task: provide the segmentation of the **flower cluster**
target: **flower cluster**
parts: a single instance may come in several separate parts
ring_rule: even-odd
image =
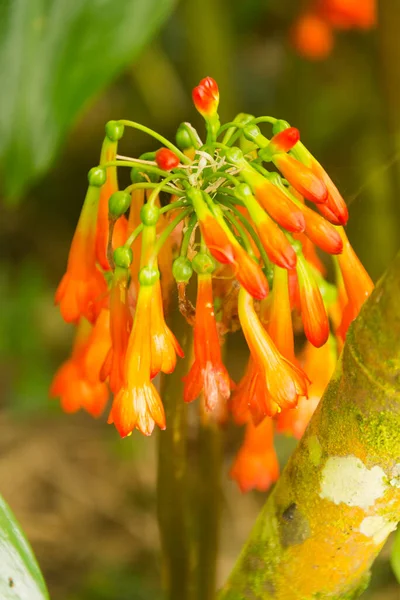
[[[176,283],[180,310],[194,328],[193,363],[185,378],[183,401],[192,402],[201,396],[204,410],[221,422],[231,412],[235,421],[247,427],[244,443],[231,472],[243,490],[253,487],[264,489],[279,475],[273,444],[273,428],[300,437],[320,398],[349,325],[372,290],[372,282],[351,247],[344,230],[348,215],[346,204],[327,172],[300,141],[299,131],[280,119],[242,114],[221,126],[218,115],[219,92],[216,82],[208,76],[193,90],[193,101],[207,124],[205,143],[189,123],[179,125],[175,144],[140,124],[125,120],[108,122],[99,165],[90,170],[88,190],[70,250],[67,268],[55,295],[64,320],[77,326],[73,355],[56,372],[50,395],[60,398],[63,409],[70,413],[82,408],[97,417],[104,411],[111,391],[114,397],[107,422],[113,423],[123,438],[136,429],[150,436],[156,423],[161,430],[167,426],[163,404],[154,378],[160,373],[171,374],[184,351],[166,322],[164,311]],[[222,348],[223,335],[241,326],[251,354],[242,380],[233,382],[224,364]],[[119,157],[116,148],[127,126],[146,132],[164,146],[138,158]],[[316,247],[332,256],[337,282],[328,282]],[[118,190],[117,168],[130,168],[132,185]],[[295,354],[294,333],[306,340],[299,355]],[[266,137],[259,127],[265,124],[272,129],[272,136]],[[189,298],[193,290],[196,295],[195,307]]]
[[[326,58],[332,51],[334,44],[334,30],[360,29],[365,30],[372,28],[376,22],[376,0],[311,0],[306,10],[300,14],[291,32],[292,43],[298,52],[309,59],[318,60]]]

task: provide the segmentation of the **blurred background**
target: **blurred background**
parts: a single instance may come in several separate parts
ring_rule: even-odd
[[[62,415],[57,402],[48,400],[48,388],[56,368],[68,355],[73,332],[53,306],[53,294],[65,268],[67,254],[86,188],[87,170],[98,162],[106,121],[125,117],[146,124],[172,139],[179,123],[185,120],[201,126],[191,102],[191,89],[207,74],[218,80],[221,96],[220,113],[223,120],[230,120],[238,112],[281,117],[300,129],[302,140],[320,160],[342,192],[350,207],[349,237],[374,280],[381,275],[399,246],[400,206],[400,42],[400,4],[383,1],[378,7],[378,25],[338,26],[327,32],[319,22],[305,21],[315,2],[292,0],[122,0],[70,0],[69,4],[58,0],[6,0],[0,5],[0,68],[3,86],[0,102],[0,159],[1,181],[0,230],[0,491],[13,509],[32,544],[47,581],[51,597],[57,600],[140,600],[161,598],[161,571],[156,516],[156,439],[136,435],[121,441],[113,428],[84,414]],[[243,496],[226,474],[239,444],[235,436],[229,436],[224,458],[222,536],[217,578],[222,582],[228,574],[266,496],[255,492]],[[363,598],[388,600],[400,597],[389,563],[389,545],[375,564],[372,585]],[[127,132],[120,153],[133,156],[158,147],[143,136]],[[282,465],[296,443],[284,437],[277,442]]]

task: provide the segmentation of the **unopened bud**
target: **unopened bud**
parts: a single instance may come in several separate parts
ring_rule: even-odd
[[[114,142],[118,141],[122,138],[124,131],[124,125],[119,122],[114,120],[109,120],[106,124],[105,128],[106,134],[109,139]]]
[[[173,262],[172,272],[175,279],[177,283],[188,283],[193,273],[193,269],[190,260],[186,257],[179,257]]]
[[[117,191],[112,194],[109,199],[108,205],[109,209],[109,215],[116,219],[123,215],[127,211],[130,206],[131,202],[131,197],[129,193],[122,191]]]
[[[149,286],[154,284],[160,277],[160,273],[158,269],[150,266],[146,266],[141,269],[139,273],[139,281],[140,285],[145,286]]]
[[[121,246],[114,251],[113,256],[116,267],[125,268],[129,268],[132,263],[133,258],[133,254],[131,248],[127,248],[123,246]]]
[[[157,164],[159,168],[166,171],[170,171],[178,166],[180,161],[178,156],[173,152],[167,148],[161,148],[156,152],[155,159]]]
[[[94,167],[89,171],[88,176],[89,185],[96,187],[101,187],[106,181],[106,171],[103,167],[97,166],[99,167]]]
[[[199,252],[195,256],[192,261],[192,265],[195,272],[200,275],[203,274],[209,274],[214,272],[216,266],[215,261],[211,255],[204,253]]]
[[[157,206],[146,203],[141,209],[140,216],[142,223],[146,226],[155,226],[157,223],[159,218],[160,212],[159,208]]]

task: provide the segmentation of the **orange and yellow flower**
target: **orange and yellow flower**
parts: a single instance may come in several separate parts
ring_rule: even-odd
[[[226,402],[230,396],[231,385],[229,375],[222,361],[221,351],[217,328],[214,311],[211,274],[198,275],[198,285],[194,331],[194,352],[195,360],[188,374],[185,378],[184,401],[189,402],[193,401],[203,392],[205,401],[205,405],[208,410],[214,410],[222,398]]]
[[[247,492],[252,489],[256,489],[260,491],[267,491],[270,487],[279,477],[279,466],[273,442],[273,424],[271,418],[265,418],[260,424],[256,426],[251,422],[248,423],[243,444],[239,451],[231,468],[230,473],[230,477],[236,480],[242,492]]]
[[[116,395],[114,399],[108,421],[114,424],[122,438],[127,436],[136,428],[146,435],[150,435],[156,423],[163,430],[166,426],[164,409],[159,395],[154,385],[151,381],[151,302],[154,291],[151,285],[146,286],[140,286],[136,308],[134,323],[129,339],[126,355],[124,379],[125,384]]]

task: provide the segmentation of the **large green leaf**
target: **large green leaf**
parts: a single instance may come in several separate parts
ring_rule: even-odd
[[[31,548],[10,509],[0,495],[0,600],[49,600],[49,596],[41,573]]]
[[[137,55],[171,11],[176,0],[0,0],[0,68],[2,88],[0,96],[0,154],[2,177],[7,197],[18,197],[27,185],[47,169],[67,132],[82,107]]]

